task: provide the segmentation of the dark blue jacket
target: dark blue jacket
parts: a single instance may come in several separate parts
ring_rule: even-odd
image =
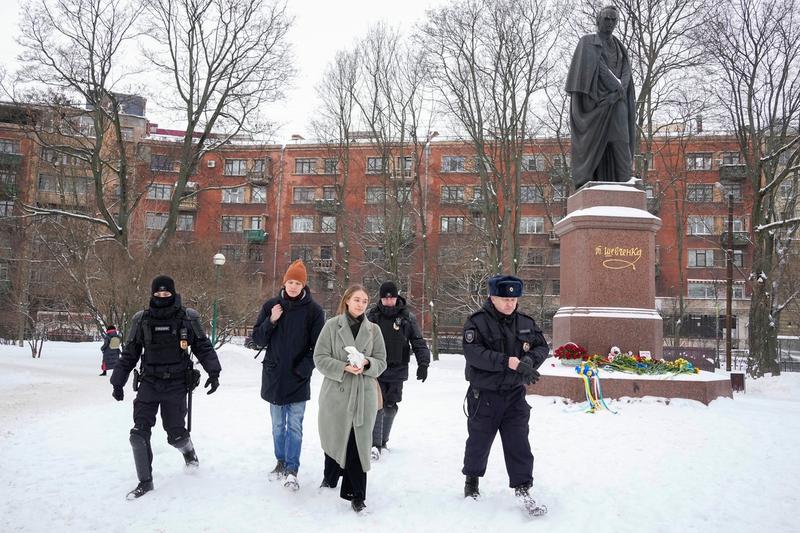
[[[103,335],[104,341],[101,350],[103,358],[104,370],[113,370],[120,355],[121,351],[119,347],[113,348],[110,346],[113,339],[118,339],[114,344],[120,347],[122,338],[116,330],[112,333],[106,333]]]
[[[479,390],[507,390],[525,385],[522,375],[508,367],[508,358],[514,356],[520,358],[528,354],[532,359],[537,370],[548,356],[549,350],[545,338],[532,317],[515,310],[511,315],[505,316],[496,311],[490,300],[487,300],[481,309],[470,316],[464,325],[463,338],[463,345],[466,362],[465,375],[472,388]]]
[[[277,406],[310,400],[310,379],[314,368],[313,353],[316,342],[324,323],[324,313],[321,307],[313,300],[308,287],[304,287],[302,296],[296,301],[287,299],[283,288],[278,296],[267,300],[262,307],[253,330],[252,337],[256,344],[265,348],[265,355],[262,365],[262,379],[261,398]],[[283,309],[283,314],[274,325],[270,320],[271,308],[279,302]]]
[[[410,352],[413,349],[418,366],[428,366],[430,362],[430,351],[420,331],[415,318],[408,310],[405,299],[401,296],[397,296],[397,304],[393,307],[384,307],[380,301],[377,305],[368,310],[367,315],[368,320],[379,325],[382,332],[387,354],[387,369],[377,378],[383,382],[402,382],[408,380]]]

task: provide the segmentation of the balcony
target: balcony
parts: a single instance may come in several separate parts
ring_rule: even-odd
[[[560,244],[560,238],[556,233],[556,232],[552,230],[549,232],[549,236],[548,239],[550,243],[555,244]]]
[[[550,178],[551,183],[556,184],[564,183],[569,181],[571,177],[571,172],[569,168],[557,167],[553,167],[548,170],[549,180]]]
[[[270,184],[271,177],[265,169],[260,171],[249,171],[245,173],[245,178],[247,182],[253,185],[261,185],[265,186]]]
[[[394,170],[390,175],[391,180],[400,180],[404,181],[408,180],[408,181],[412,180],[416,178],[416,174],[412,172],[412,170],[409,169],[405,170]]]
[[[262,229],[248,229],[244,231],[244,236],[247,243],[262,244],[266,242],[267,237],[267,233]]]
[[[733,231],[733,246],[747,246],[750,242],[749,233],[742,231]],[[720,242],[722,247],[724,248],[728,246],[728,231],[723,231],[720,236]]]
[[[19,154],[9,153],[0,153],[0,168],[5,169],[18,169],[21,165],[23,159],[23,155]]]
[[[313,271],[320,272],[325,272],[329,273],[334,271],[333,259],[311,259],[311,267]]]
[[[322,214],[329,215],[335,215],[339,213],[341,209],[341,203],[336,199],[315,199],[314,203],[317,211]]]
[[[37,191],[37,203],[41,205],[75,206],[87,206],[90,198],[88,193],[79,194],[73,193],[64,193],[45,191]]]
[[[197,196],[195,195],[190,197],[185,197],[180,200],[178,207],[180,211],[197,211]]]
[[[487,208],[486,202],[482,200],[471,200],[467,205],[469,211],[475,214],[480,214],[486,212]]]
[[[747,177],[747,167],[743,164],[721,164],[719,167],[719,181],[735,182],[742,181]]]

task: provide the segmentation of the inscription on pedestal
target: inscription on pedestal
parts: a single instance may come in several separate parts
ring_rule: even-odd
[[[595,245],[595,256],[599,256],[603,257],[602,266],[607,269],[618,270],[629,268],[636,271],[636,264],[641,258],[643,254],[642,248],[638,247],[622,247],[616,246],[612,247],[601,245]]]

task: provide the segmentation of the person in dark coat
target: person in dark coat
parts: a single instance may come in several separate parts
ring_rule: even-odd
[[[122,339],[114,325],[107,325],[104,340],[101,350],[102,356],[101,372],[100,376],[103,376],[107,375],[107,370],[113,370],[120,355],[120,348]]]
[[[568,73],[565,88],[571,99],[570,117],[572,178],[576,189],[591,181],[627,182],[631,177],[636,130],[635,121],[635,98],[631,67],[627,52],[620,41],[612,33],[618,21],[618,9],[612,5],[602,9],[597,18],[597,33],[583,36],[576,47]]]
[[[535,382],[539,375],[537,369],[548,356],[548,344],[532,317],[520,312],[517,307],[523,288],[522,281],[512,276],[494,276],[488,280],[489,297],[480,310],[468,317],[463,330],[463,345],[466,362],[465,375],[470,384],[465,401],[468,418],[468,432],[462,473],[466,476],[464,496],[476,498],[479,494],[478,481],[485,473],[492,443],[499,430],[501,438],[510,487],[515,489],[515,494],[527,500],[533,479],[533,457],[528,436],[529,432],[530,407],[526,400],[526,385]]]
[[[190,435],[185,426],[187,411],[187,394],[199,383],[200,373],[193,369],[188,350],[189,346],[209,376],[204,385],[210,395],[219,388],[220,363],[214,348],[202,328],[199,314],[193,309],[183,307],[180,295],[175,292],[174,280],[161,274],[152,281],[149,308],[135,314],[131,321],[130,334],[110,379],[113,389],[112,395],[118,402],[124,399],[123,389],[131,372],[141,358],[141,375],[133,410],[134,427],[130,430],[130,438],[139,485],[128,494],[128,499],[138,498],[153,489],[152,468],[151,430],[156,421],[156,413],[160,409],[162,424],[167,434],[169,444],[181,451],[187,467],[198,467],[199,463]],[[138,386],[135,377],[134,390]]]
[[[409,377],[410,352],[413,350],[417,363],[416,379],[426,382],[430,360],[430,351],[420,331],[415,318],[407,308],[406,300],[399,293],[395,282],[387,281],[380,286],[378,303],[367,312],[367,319],[379,325],[384,339],[387,355],[387,369],[379,376],[378,380],[383,398],[383,408],[378,411],[373,433],[371,459],[377,461],[385,448],[398,410],[398,403],[402,400],[403,384]]]
[[[262,366],[262,378],[261,397],[270,404],[274,452],[278,463],[270,474],[272,480],[282,479],[285,487],[291,490],[299,490],[297,477],[302,442],[303,422],[306,403],[310,398],[310,381],[314,365],[313,355],[316,342],[324,323],[324,311],[313,299],[307,284],[307,271],[302,261],[298,259],[290,265],[283,279],[284,285],[277,296],[266,301],[262,307],[252,333],[252,339],[257,345],[265,347],[265,355]]]

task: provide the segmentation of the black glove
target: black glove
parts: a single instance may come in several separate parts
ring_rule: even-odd
[[[114,387],[112,393],[112,397],[118,401],[123,401],[124,397],[124,392],[122,388],[120,387]]]
[[[516,370],[516,371],[522,375],[526,384],[533,384],[541,377],[538,371],[534,369],[533,362],[532,358],[529,356],[525,356],[521,358]]]
[[[219,377],[215,376],[208,378],[204,385],[204,389],[205,388],[211,387],[207,394],[209,395],[213,393],[218,389],[219,385]]]
[[[416,378],[417,380],[421,380],[424,383],[427,378],[428,374],[428,366],[426,365],[421,365],[417,367]]]

